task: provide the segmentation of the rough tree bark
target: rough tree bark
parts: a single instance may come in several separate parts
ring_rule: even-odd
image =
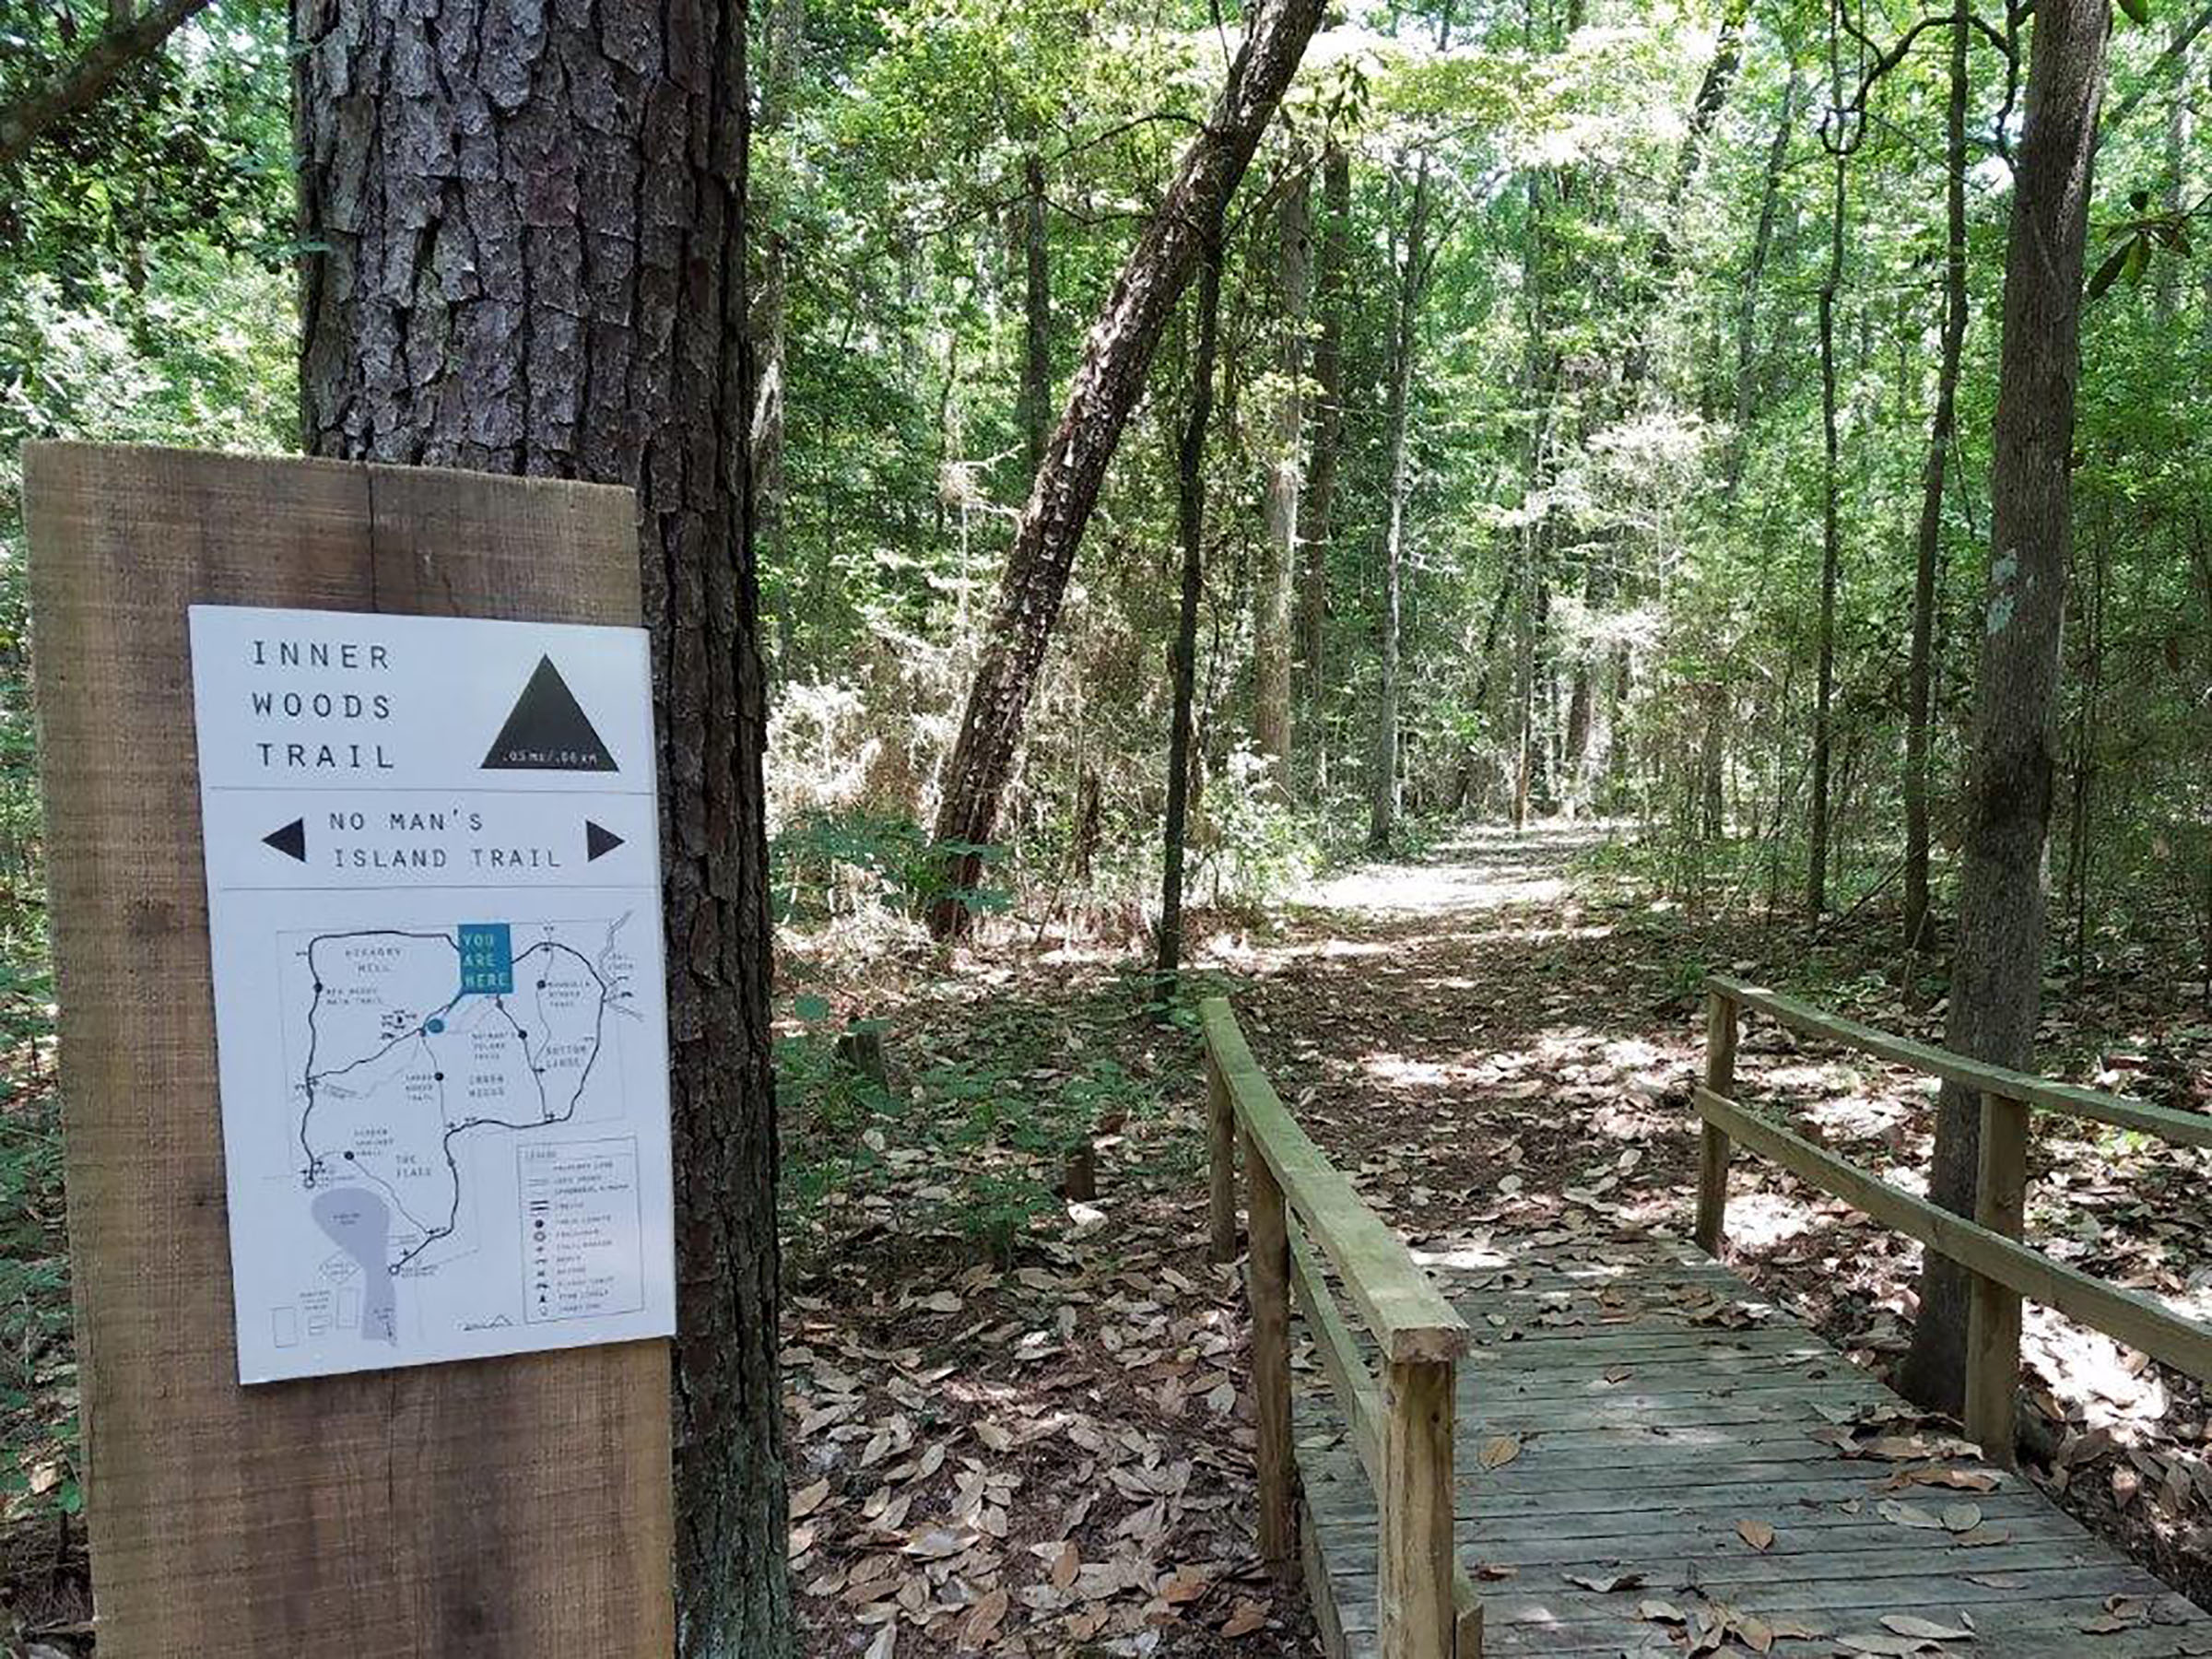
[[[211,0],[161,0],[135,13],[123,6],[112,7],[107,26],[75,60],[48,78],[38,81],[0,108],[0,169],[19,159],[46,131],[94,104],[131,65],[159,50],[171,34],[207,6]]]
[[[1968,315],[1966,181],[1966,121],[1969,89],[1968,55],[1972,19],[1967,0],[1959,0],[1951,29],[1946,123],[1947,229],[1945,309],[1936,398],[1923,472],[1923,491],[1916,534],[1904,788],[1906,839],[1904,872],[1904,947],[1919,950],[1929,942],[1930,883],[1929,772],[1932,744],[1935,614],[1941,549],[1943,502]]]
[[[971,912],[958,895],[975,885],[1013,763],[1020,731],[1083,533],[1161,331],[1199,256],[1206,227],[1220,218],[1320,20],[1324,0],[1261,0],[1208,122],[1183,156],[1168,193],[1128,257],[1088,339],[1064,409],[1015,530],[995,612],[943,782],[935,834],[945,846],[944,898],[931,907],[928,921],[936,937],[950,938],[964,928]]]
[[[1311,285],[1312,228],[1308,182],[1301,166],[1283,192],[1277,211],[1278,386],[1275,394],[1264,489],[1265,531],[1253,590],[1254,653],[1253,742],[1256,752],[1270,763],[1274,790],[1287,797],[1290,788],[1292,595],[1299,537],[1304,409],[1305,333]]]
[[[1818,299],[1824,446],[1822,552],[1807,865],[1806,904],[1809,917],[1817,923],[1825,911],[1830,830],[1830,787],[1835,660],[1835,618],[1840,572],[1840,451],[1834,316],[1843,264],[1847,161],[1841,151],[1835,154],[1829,266]]]
[[[2059,670],[2070,539],[2070,460],[2080,367],[2079,327],[2087,226],[2110,15],[2108,0],[2042,0],[2037,5],[2007,252],[1999,382],[1994,427],[1992,556],[1969,761],[1962,794],[1964,833],[1957,945],[1952,968],[1946,1045],[1959,1053],[2025,1070],[2031,1060],[2044,957],[2044,861],[2054,786]],[[1962,1395],[1969,1290],[1965,1274],[1931,1251],[1923,1268],[1920,1312],[1900,1382],[1909,1395],[1930,1408],[1956,1410]],[[1981,1110],[1973,1092],[1947,1086],[1939,1100],[1929,1195],[1957,1213],[1973,1212]]]
[[[1349,260],[1350,175],[1348,156],[1342,148],[1331,146],[1323,161],[1323,217],[1314,292],[1316,328],[1311,372],[1314,386],[1314,429],[1301,514],[1302,559],[1300,582],[1298,629],[1305,704],[1317,712],[1324,685],[1329,550],[1344,417],[1342,382],[1345,288]],[[1312,744],[1317,794],[1323,769],[1318,738]]]
[[[467,0],[296,0],[294,104],[303,242],[301,408],[305,447],[324,456],[588,479],[635,487],[659,725],[680,1326],[674,1359],[679,1652],[688,1659],[771,1659],[792,1650],[777,1339],[776,1138],[768,1014],[770,959],[761,762],[764,720],[746,442],[750,413],[744,279],[747,197],[746,0],[621,0],[488,18]]]
[[[1370,845],[1387,849],[1394,836],[1399,805],[1400,666],[1401,606],[1406,512],[1410,488],[1409,445],[1410,394],[1418,346],[1418,308],[1428,269],[1427,238],[1431,194],[1430,159],[1425,152],[1418,159],[1407,221],[1397,295],[1391,373],[1385,416],[1388,453],[1388,516],[1384,543],[1379,679],[1370,784]]]
[[[1162,905],[1157,938],[1156,968],[1164,976],[1179,972],[1182,945],[1182,909],[1195,689],[1196,635],[1203,593],[1204,458],[1212,406],[1221,273],[1220,253],[1218,244],[1204,255],[1197,300],[1197,341],[1193,359],[1191,400],[1178,451],[1177,488],[1178,528],[1182,562],[1178,625],[1171,666],[1173,696],[1163,852]]]

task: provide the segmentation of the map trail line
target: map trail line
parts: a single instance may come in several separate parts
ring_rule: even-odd
[[[585,955],[559,940],[540,940],[512,957],[514,971],[540,951],[571,956],[590,977],[599,991],[591,1044],[567,1103],[557,1112],[547,1096],[543,1068],[530,1053],[526,1030],[516,1021],[502,994],[490,994],[493,1008],[515,1033],[539,1099],[541,1116],[526,1123],[479,1115],[454,1124],[447,1115],[443,1072],[433,1068],[441,1120],[446,1125],[439,1146],[452,1182],[446,1222],[431,1228],[409,1212],[394,1189],[366,1168],[356,1166],[359,1173],[389,1194],[401,1213],[423,1230],[426,1236],[387,1265],[394,1277],[424,1251],[457,1230],[463,1180],[452,1146],[457,1135],[477,1128],[503,1128],[519,1133],[568,1123],[575,1116],[604,1043],[606,1006],[617,991]],[[326,987],[314,956],[316,947],[346,940],[393,938],[444,943],[460,958],[462,948],[454,935],[398,929],[360,929],[314,935],[305,950],[312,986],[307,1019],[308,1049],[303,1074],[304,1101],[298,1136],[307,1160],[302,1179],[312,1190],[326,1173],[325,1160],[314,1148],[309,1135],[319,1084],[379,1061],[409,1041],[428,1044],[432,1025],[455,1008],[469,993],[463,991],[371,1053],[324,1072],[315,1070],[320,1036],[315,1020]]]

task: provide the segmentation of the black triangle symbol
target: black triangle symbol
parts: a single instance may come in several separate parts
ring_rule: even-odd
[[[618,766],[548,655],[542,657],[482,764],[485,770],[542,770],[615,772]]]
[[[585,824],[587,853],[587,863],[593,861],[624,843],[624,838],[588,819]]]
[[[306,846],[303,818],[296,819],[262,838],[266,845],[301,863],[307,862]]]

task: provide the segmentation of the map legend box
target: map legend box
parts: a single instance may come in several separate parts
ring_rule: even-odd
[[[622,1137],[594,1142],[524,1145],[518,1148],[519,1187],[524,1207],[525,1319],[531,1323],[600,1316],[639,1311],[645,1296],[637,1241],[640,1219],[636,1143]]]

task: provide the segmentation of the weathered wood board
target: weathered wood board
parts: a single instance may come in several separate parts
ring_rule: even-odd
[[[1974,1634],[1942,1649],[1978,1655],[2161,1659],[2212,1653],[2212,1618],[2082,1529],[2024,1478],[1959,1457],[1940,1461],[2000,1481],[1991,1492],[1888,1484],[1906,1463],[1846,1457],[1828,1440],[1848,1418],[1905,1411],[1901,1402],[1702,1253],[1677,1242],[1605,1243],[1590,1265],[1569,1269],[1501,1236],[1495,1253],[1506,1268],[1436,1274],[1477,1337],[1459,1371],[1455,1544],[1485,1598],[1485,1654],[1582,1659],[1682,1653],[1682,1627],[1642,1616],[1645,1601],[1665,1602],[1690,1617],[1710,1603],[1820,1633],[1774,1641],[1782,1659],[1843,1653],[1839,1637],[1893,1638],[1884,1617],[1914,1617]],[[1335,1659],[1388,1659],[1376,1641],[1376,1507],[1342,1419],[1317,1367],[1298,1372],[1296,1445],[1304,1493],[1303,1553],[1324,1643]],[[1972,1503],[1981,1520],[1965,1533],[1903,1524],[1881,1512],[1883,1503],[1907,1503],[1935,1518],[1948,1505]],[[2090,1633],[2112,1597],[2131,1597],[2124,1628]],[[1764,1550],[1746,1540],[1738,1523],[1774,1532]],[[1709,1309],[1740,1308],[1746,1325],[1714,1323]]]
[[[638,553],[629,491],[545,481],[169,451],[34,445],[25,456],[31,584],[62,1042],[68,1207],[87,1449],[88,1510],[101,1655],[327,1654],[535,1659],[557,1653],[665,1655],[673,1647],[667,1345],[655,1341],[242,1389],[236,1371],[186,628],[191,602],[636,624],[640,612]]]

